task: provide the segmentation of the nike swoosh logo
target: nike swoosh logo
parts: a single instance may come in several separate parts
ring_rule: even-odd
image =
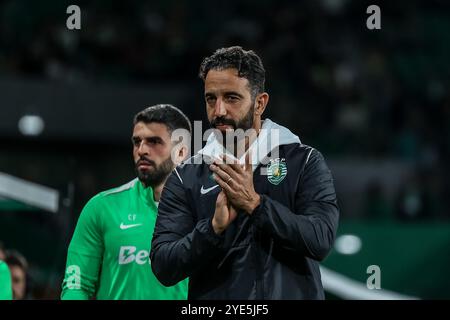
[[[201,191],[200,189],[201,194],[205,194],[209,192],[219,186],[220,185],[216,185],[206,189],[205,189],[202,184]]]
[[[143,223],[137,224],[124,225],[122,222],[120,225],[120,229],[124,230],[135,227],[143,225],[141,224]]]

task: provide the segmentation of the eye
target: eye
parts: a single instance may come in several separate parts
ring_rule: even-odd
[[[148,139],[147,140],[148,144],[152,145],[153,146],[157,145],[161,145],[163,144],[163,140],[161,138],[157,137],[153,137]]]
[[[231,95],[226,97],[226,101],[232,103],[239,101],[239,97]]]
[[[212,96],[207,96],[205,99],[208,105],[209,104],[214,104],[216,100],[216,98]]]

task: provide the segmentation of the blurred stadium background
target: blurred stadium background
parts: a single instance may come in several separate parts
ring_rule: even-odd
[[[6,248],[20,251],[29,262],[27,299],[55,299],[59,297],[67,248],[80,211],[87,200],[98,192],[127,182],[134,177],[130,138],[133,115],[144,107],[158,103],[171,103],[181,108],[192,120],[205,120],[202,82],[196,76],[201,59],[219,47],[236,45],[255,50],[262,58],[267,70],[267,89],[272,97],[265,115],[288,127],[306,143],[318,148],[325,156],[333,172],[341,209],[341,219],[335,248],[323,263],[323,280],[329,298],[346,299],[387,298],[448,299],[450,282],[450,194],[448,161],[450,157],[450,4],[446,1],[399,1],[313,0],[297,1],[273,0],[212,2],[203,0],[53,1],[1,0],[0,8],[0,240]],[[81,7],[81,30],[69,31],[66,27],[66,7],[75,3]],[[372,4],[380,5],[382,30],[366,29],[366,8]],[[369,265],[380,266],[382,290],[369,290],[366,286]]]

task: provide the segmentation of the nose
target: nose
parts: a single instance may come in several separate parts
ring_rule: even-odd
[[[215,117],[224,116],[226,115],[226,109],[224,101],[220,98],[219,97],[216,101],[214,112],[214,115]]]
[[[145,141],[143,141],[145,140],[141,141],[137,151],[139,156],[148,155],[149,151],[148,149],[149,149],[146,145]]]

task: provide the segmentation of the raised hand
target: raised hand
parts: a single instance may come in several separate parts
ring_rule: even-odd
[[[245,158],[245,166],[224,157],[224,163],[217,161],[210,165],[210,169],[215,173],[214,176],[215,181],[220,185],[228,200],[234,208],[242,209],[250,215],[260,203],[260,195],[255,191],[253,181],[253,172],[250,155],[249,151]]]
[[[212,225],[214,230],[216,234],[220,234],[233,222],[237,215],[237,212],[230,204],[224,191],[221,191],[218,196],[216,202],[216,207],[214,215],[212,221]]]

